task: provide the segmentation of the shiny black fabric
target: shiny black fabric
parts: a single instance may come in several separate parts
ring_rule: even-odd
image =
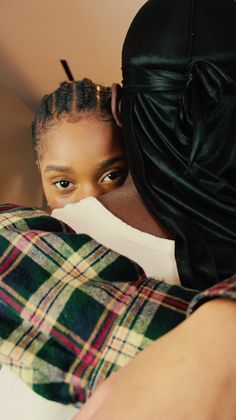
[[[149,208],[161,223],[174,234],[176,241],[176,259],[181,281],[186,286],[204,289],[236,273],[236,58],[236,2],[232,0],[149,0],[138,13],[131,25],[124,44],[122,58],[123,81],[122,118],[127,154],[134,181],[141,195]]]

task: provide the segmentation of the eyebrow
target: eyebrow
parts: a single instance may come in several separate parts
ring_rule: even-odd
[[[111,158],[106,160],[102,162],[98,165],[99,167],[99,169],[105,169],[111,165],[118,162],[126,162],[126,160],[124,156],[116,156],[118,157]]]
[[[53,165],[49,165],[46,167],[44,172],[54,171],[61,172],[65,172],[72,173],[73,171],[74,170],[70,167],[61,165],[55,165],[51,164]]]
[[[56,165],[52,164],[47,166],[46,167],[44,171],[44,172],[48,172],[52,171],[61,172],[73,173],[73,169],[71,167],[62,165]],[[106,160],[102,162],[98,165],[99,169],[105,169],[109,166],[115,163],[120,162],[126,162],[126,161],[125,157],[121,156],[117,156]]]

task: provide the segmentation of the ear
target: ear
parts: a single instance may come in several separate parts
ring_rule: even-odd
[[[38,168],[39,171],[41,171],[40,167],[40,163],[38,159],[36,159],[36,164]]]
[[[112,113],[115,120],[118,126],[120,127],[122,126],[121,119],[121,115],[120,111],[121,107],[121,95],[122,89],[120,85],[116,83],[113,83],[111,88],[112,98],[111,96],[111,101]]]

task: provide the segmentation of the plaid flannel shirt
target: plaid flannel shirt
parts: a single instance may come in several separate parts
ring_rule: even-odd
[[[136,264],[97,243],[88,236],[75,234],[70,228],[39,210],[22,208],[12,205],[1,205],[0,210],[0,363],[7,365],[29,386],[44,397],[67,404],[71,403],[79,405],[85,401],[98,384],[115,371],[126,364],[139,352],[156,339],[183,321],[187,315],[207,299],[219,296],[236,299],[236,277],[200,294],[196,291],[179,286],[170,285],[156,279],[148,278]]]

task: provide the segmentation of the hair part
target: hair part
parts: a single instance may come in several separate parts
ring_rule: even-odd
[[[53,127],[58,121],[67,121],[73,123],[77,122],[82,119],[94,116],[99,119],[106,121],[112,121],[113,119],[111,107],[111,88],[96,84],[87,78],[81,79],[83,80],[68,82],[62,82],[57,90],[48,95],[44,96],[32,122],[32,136],[34,149],[37,157],[40,155],[40,147],[41,141],[45,132]]]

